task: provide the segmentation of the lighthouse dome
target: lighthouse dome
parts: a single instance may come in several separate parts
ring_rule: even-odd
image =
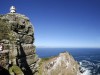
[[[10,13],[15,13],[16,11],[16,10],[15,6],[11,6],[10,9]]]

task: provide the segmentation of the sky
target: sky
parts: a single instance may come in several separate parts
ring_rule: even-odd
[[[100,0],[0,0],[0,14],[4,14],[9,13],[9,9],[12,5],[16,7],[17,11],[17,13],[23,14],[30,18],[30,20],[32,23],[34,28],[34,32],[35,42],[36,47],[49,47],[74,48],[100,48]]]

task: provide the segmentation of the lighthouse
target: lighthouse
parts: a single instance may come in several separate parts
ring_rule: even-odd
[[[16,13],[16,9],[15,6],[11,6],[10,9],[10,13]]]

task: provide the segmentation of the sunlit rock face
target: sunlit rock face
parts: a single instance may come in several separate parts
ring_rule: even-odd
[[[80,75],[79,67],[79,63],[78,65],[77,61],[75,61],[73,57],[67,52],[63,53],[60,53],[59,56],[54,57],[41,60],[39,72],[39,75]]]
[[[32,26],[33,26],[29,20],[29,18],[24,15],[16,13],[7,13],[9,14],[1,15],[0,16],[0,28],[1,26],[0,33],[0,43],[3,43],[3,49],[0,53],[1,57],[0,55],[0,60],[1,66],[6,67],[4,68],[8,68],[8,66],[12,61],[13,63],[13,64],[17,65],[24,71],[26,75],[29,74],[31,75],[36,73],[34,72],[37,72],[37,66],[38,66],[37,64],[38,58],[35,52],[35,47],[33,43],[34,43],[34,30]]]

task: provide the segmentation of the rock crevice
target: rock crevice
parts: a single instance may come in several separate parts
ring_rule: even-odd
[[[9,37],[8,36],[4,36],[9,38],[5,38],[2,37],[0,42],[3,43],[4,48],[8,47],[9,47],[9,49],[7,48],[8,52],[6,53],[6,57],[5,54],[5,53],[0,54],[5,57],[5,59],[4,63],[5,61],[5,66],[3,65],[5,67],[11,63],[15,64],[13,65],[18,65],[23,71],[24,73],[25,71],[25,75],[27,75],[29,73],[31,75],[37,71],[36,67],[33,71],[32,67],[33,68],[35,67],[31,65],[34,65],[32,64],[37,65],[36,63],[39,58],[37,56],[35,52],[35,47],[33,43],[34,43],[34,33],[32,25],[29,20],[29,18],[28,18],[24,15],[23,15],[16,13],[8,13],[8,14],[1,16],[0,17],[0,18],[3,22],[4,20],[5,26],[7,26],[9,31],[8,32]],[[3,31],[5,31],[6,28],[2,30]],[[1,25],[2,25],[1,21],[0,24]],[[3,49],[3,50],[4,51],[6,49]],[[6,34],[6,33],[7,32],[3,33]]]

